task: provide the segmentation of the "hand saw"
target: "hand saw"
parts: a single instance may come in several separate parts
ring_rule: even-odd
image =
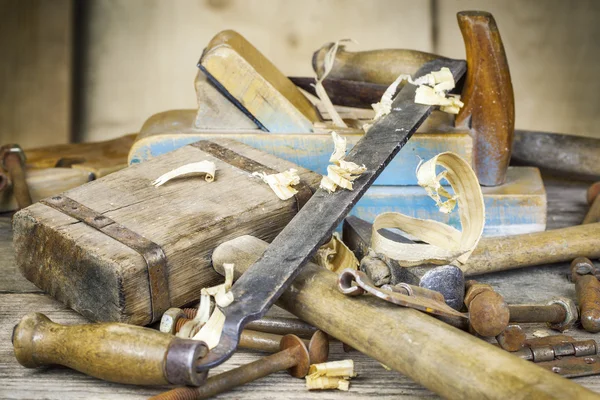
[[[292,282],[299,272],[301,267],[314,255],[320,244],[325,241],[393,158],[400,150],[432,111],[432,106],[419,105],[414,102],[416,86],[407,83],[400,91],[394,100],[389,114],[377,121],[351,150],[345,159],[367,167],[367,171],[354,182],[354,190],[350,191],[341,189],[332,194],[320,188],[269,246],[263,255],[231,288],[235,299],[229,306],[221,309],[226,317],[219,344],[197,363],[197,371],[204,371],[222,363],[228,359],[236,349],[242,329],[247,323],[262,317]],[[414,76],[417,78],[447,66],[457,82],[467,70],[465,61],[444,59],[431,61],[423,65]]]

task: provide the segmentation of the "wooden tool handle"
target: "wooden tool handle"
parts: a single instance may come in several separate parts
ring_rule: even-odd
[[[474,141],[474,167],[481,185],[494,186],[504,183],[511,153],[514,129],[514,96],[508,64],[501,37],[493,16],[488,12],[466,11],[457,13],[458,23],[465,43],[468,72],[462,94],[463,107],[457,116],[455,122],[456,126],[469,124],[473,131]]]
[[[600,223],[588,224],[541,232],[511,236],[481,239],[478,245],[465,265],[461,267],[466,275],[475,275],[524,267],[570,261],[578,257],[586,257],[592,259],[600,258]]]
[[[366,82],[389,85],[401,74],[408,74],[413,75],[424,63],[436,59],[445,58],[432,54],[414,50],[394,49],[389,49],[354,52],[346,51],[344,46],[339,46],[334,59],[333,67],[328,76],[329,79],[341,79]],[[323,74],[325,54],[332,48],[333,43],[327,43],[313,54],[313,68],[319,77]]]
[[[203,377],[192,376],[184,378],[176,376],[174,369],[181,369],[181,365],[174,366],[169,353],[176,347],[178,351],[181,346],[173,346],[185,341],[151,329],[119,323],[107,323],[65,326],[54,323],[44,315],[39,313],[29,313],[15,326],[12,339],[16,358],[21,365],[31,368],[55,364],[66,366],[94,377],[113,382],[142,385],[163,385],[171,383],[200,384]],[[195,341],[190,352],[194,353],[193,347],[203,346],[202,342]],[[173,362],[185,365],[188,361],[181,359]]]
[[[337,274],[309,262],[303,268],[288,290],[279,298],[278,305],[356,349],[414,380],[445,398],[451,399],[512,398],[590,398],[595,395],[590,390],[525,361],[419,311],[389,304],[373,296],[348,297],[335,289],[337,285]],[[225,261],[235,263],[234,276],[239,276],[261,257],[268,244],[250,236],[241,236],[217,247],[213,253],[213,265],[218,272],[223,272],[222,265]]]

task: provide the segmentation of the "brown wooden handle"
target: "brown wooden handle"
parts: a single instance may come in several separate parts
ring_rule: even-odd
[[[12,338],[16,358],[21,365],[30,368],[55,364],[66,366],[94,377],[113,382],[141,385],[158,385],[187,383],[199,385],[204,377],[196,375],[195,370],[191,377],[175,376],[191,362],[182,358],[169,362],[173,357],[168,354],[173,350],[181,350],[181,343],[187,344],[191,343],[151,329],[119,323],[108,323],[65,326],[54,323],[44,315],[39,313],[29,313],[15,327]],[[191,356],[204,356],[203,343],[195,341],[189,350],[193,354],[195,348],[200,346],[200,353]]]
[[[389,85],[401,74],[408,74],[413,75],[426,62],[443,57],[421,51],[400,49],[388,49],[354,52],[346,51],[344,46],[339,46],[332,69],[328,76],[329,79],[341,79],[366,82]],[[332,48],[333,43],[327,43],[313,54],[313,68],[319,76],[323,75],[325,54]]]
[[[391,368],[409,377],[445,398],[452,399],[511,398],[575,398],[592,397],[594,393],[577,384],[538,367],[533,363],[523,360],[417,310],[395,306],[373,296],[347,297],[335,289],[337,285],[337,274],[309,262],[302,269],[288,290],[282,294],[277,303],[281,307]],[[213,265],[218,272],[223,272],[222,263],[227,262],[235,263],[234,275],[239,276],[261,257],[268,243],[249,236],[241,236],[217,247],[213,253]]]
[[[481,239],[478,245],[465,265],[461,267],[466,275],[475,275],[524,267],[562,262],[569,262],[578,257],[586,257],[592,259],[600,258],[600,223],[591,223],[593,224],[582,225],[534,233]]]
[[[456,126],[470,124],[474,138],[474,166],[481,185],[494,186],[504,183],[511,152],[514,129],[514,96],[508,64],[501,37],[494,19],[490,12],[466,11],[457,13],[458,23],[465,43],[468,72],[462,94],[464,105],[455,119]]]

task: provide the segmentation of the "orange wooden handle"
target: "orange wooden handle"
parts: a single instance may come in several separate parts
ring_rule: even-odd
[[[462,100],[465,104],[455,119],[456,125],[470,125],[474,139],[474,166],[481,185],[494,186],[504,183],[512,147],[514,128],[514,97],[509,68],[501,37],[494,19],[490,12],[466,11],[457,13],[458,23],[465,43],[468,71],[462,94]]]

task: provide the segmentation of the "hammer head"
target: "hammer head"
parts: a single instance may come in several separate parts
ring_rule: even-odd
[[[370,250],[372,224],[354,216],[350,216],[345,219],[343,226],[343,239],[345,243],[356,255],[361,261],[360,269],[368,275],[377,287],[386,284],[394,285],[402,282],[440,292],[444,297],[446,304],[458,311],[462,306],[464,297],[464,275],[461,269],[452,265],[445,265],[441,266],[427,265],[408,268],[401,267],[395,262],[377,254]],[[388,230],[384,230],[379,232],[387,238],[398,242],[409,243],[413,242],[398,234]]]

